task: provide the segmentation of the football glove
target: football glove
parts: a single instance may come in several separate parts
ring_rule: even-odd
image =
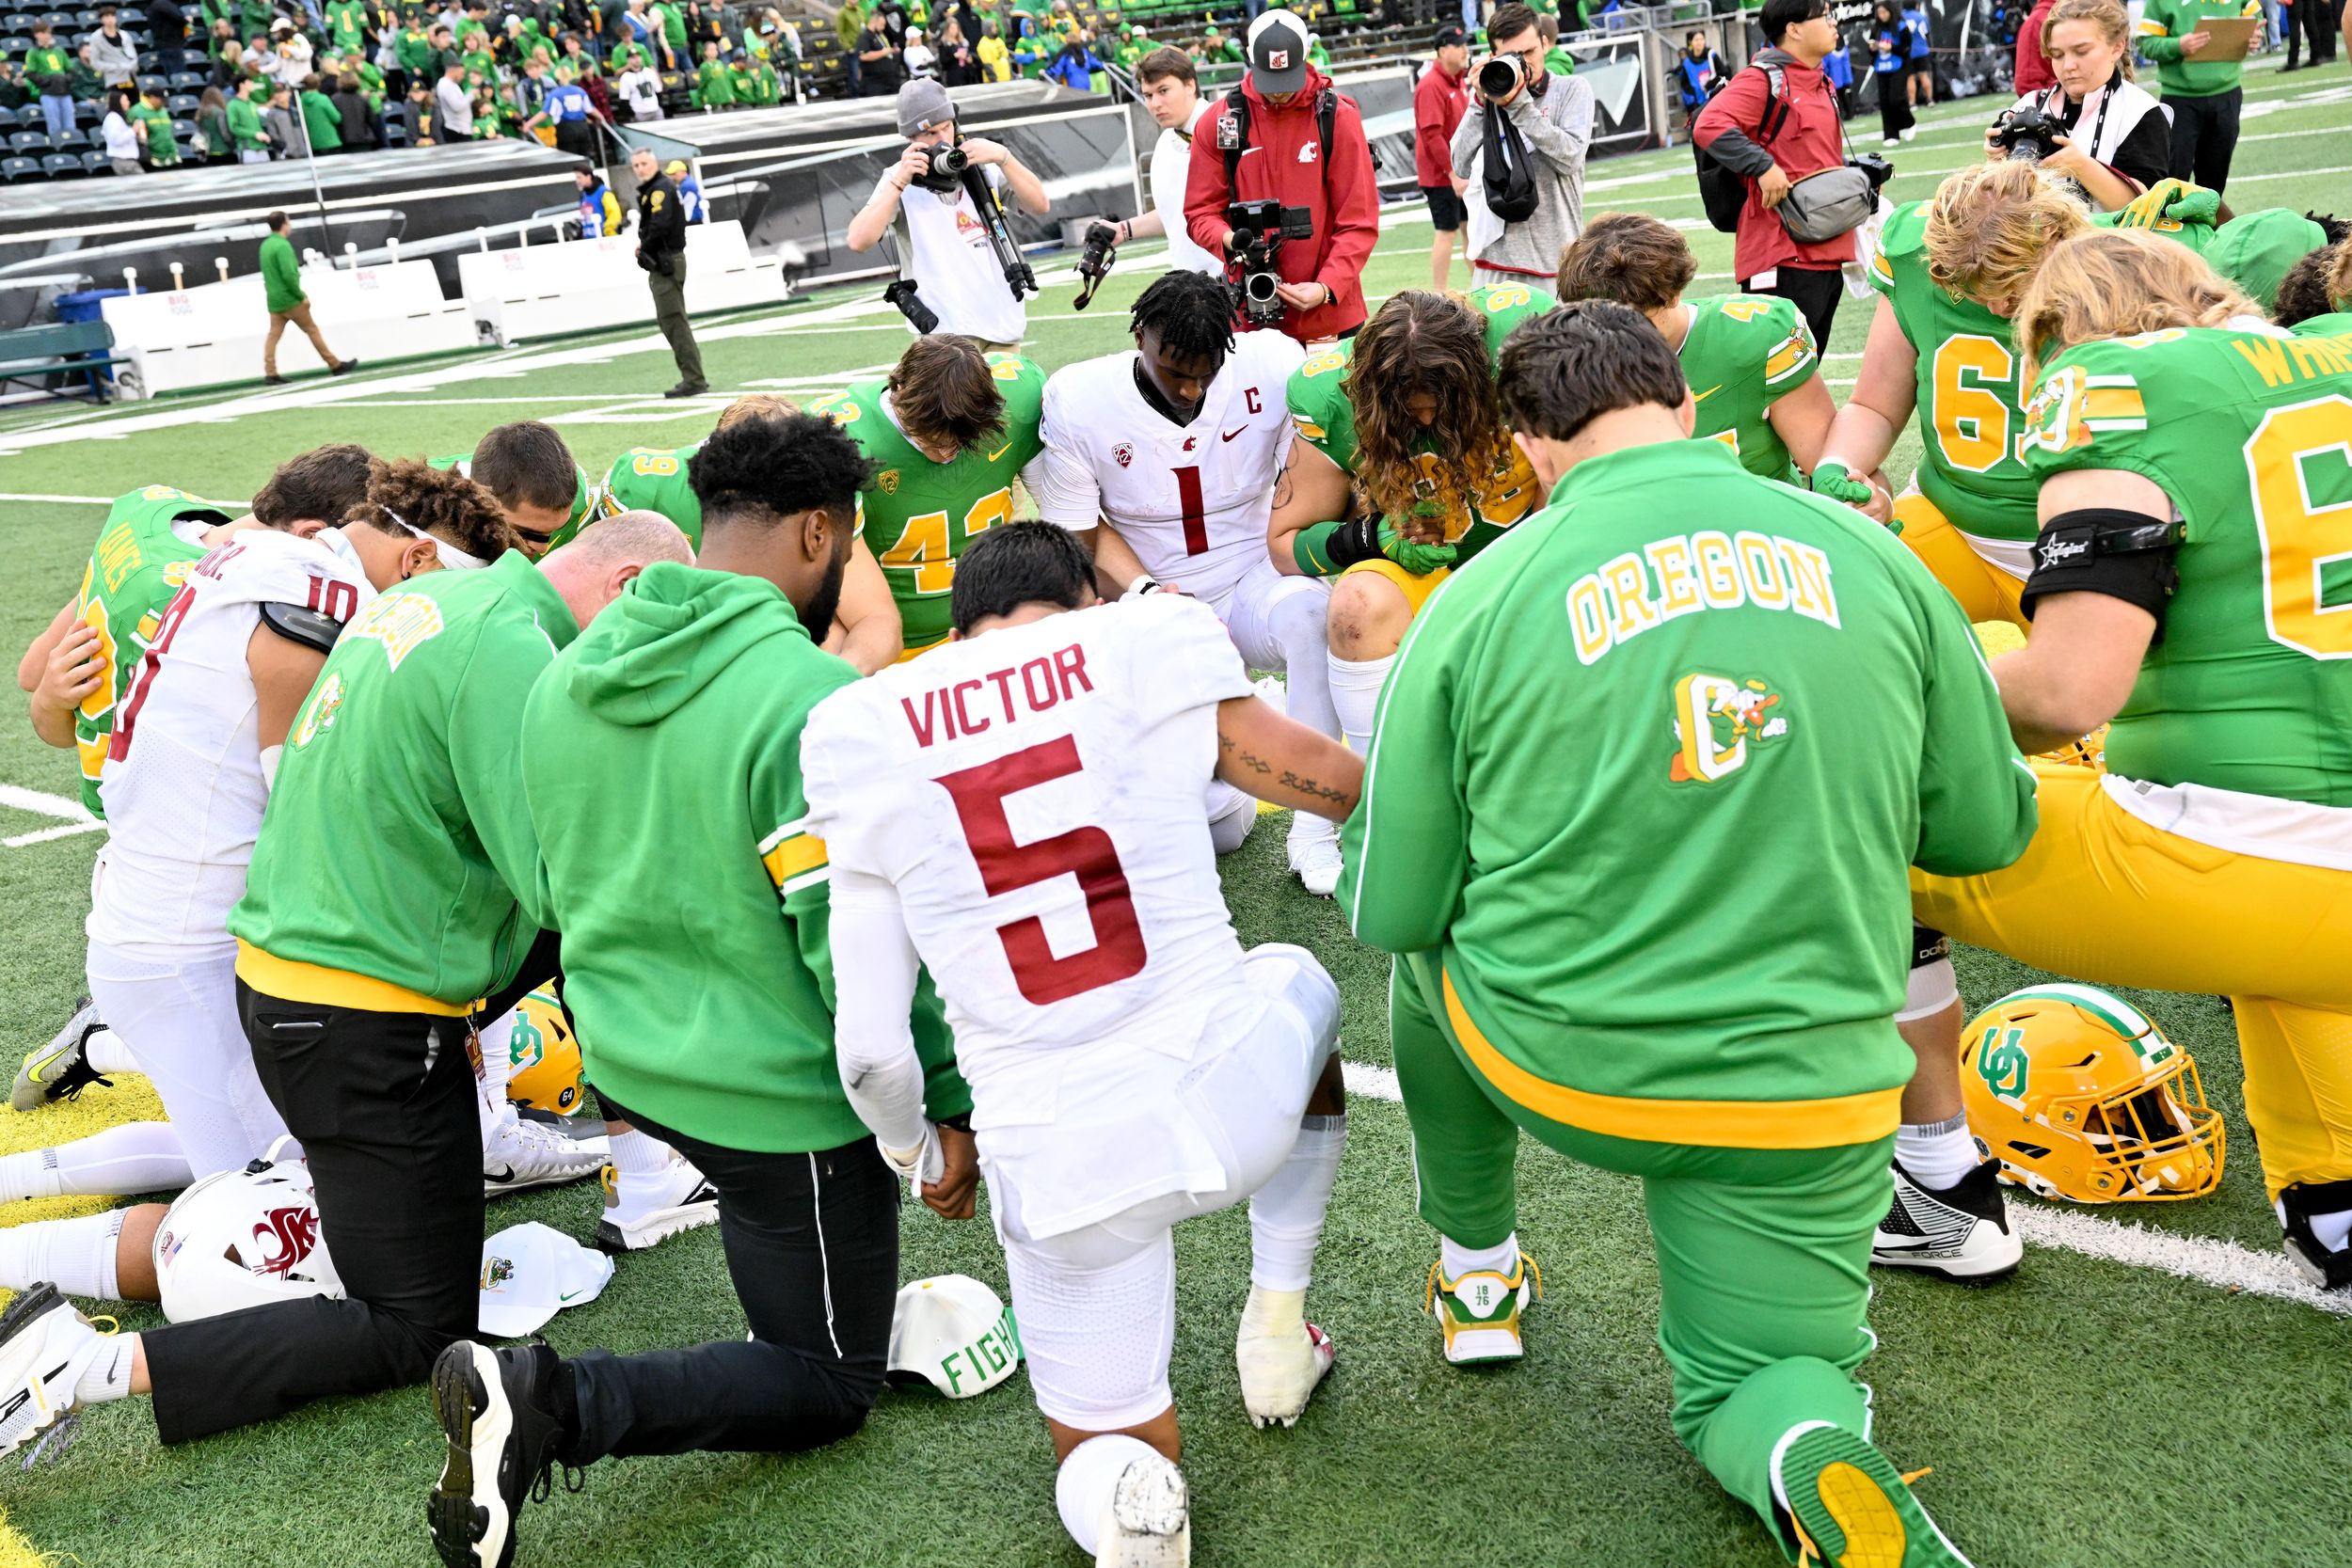
[[[2115,227],[2122,228],[2153,229],[2166,221],[2211,226],[2218,221],[2219,194],[2178,179],[2163,179],[2120,212]]]
[[[1855,475],[1842,463],[1824,459],[1811,473],[1809,483],[1814,493],[1857,507],[1867,505],[1875,494],[1873,486],[1865,479]]]
[[[1457,558],[1457,547],[1453,545],[1430,546],[1405,537],[1392,522],[1384,516],[1379,520],[1378,536],[1381,553],[1406,571],[1416,576],[1424,576],[1440,569],[1452,568]]]

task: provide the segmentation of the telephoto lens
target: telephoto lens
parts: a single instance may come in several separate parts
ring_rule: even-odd
[[[1511,95],[1520,84],[1522,72],[1518,60],[1509,56],[1498,56],[1484,63],[1478,71],[1477,87],[1482,96],[1490,102],[1499,103]]]

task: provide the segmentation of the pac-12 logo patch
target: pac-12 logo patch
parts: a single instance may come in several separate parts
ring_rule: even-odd
[[[1134,448],[1132,443],[1122,441],[1115,446],[1113,450],[1114,458],[1122,469],[1130,467],[1134,457]]]
[[[885,495],[893,495],[898,486],[900,479],[899,470],[888,469],[881,472],[877,477],[877,483]]]

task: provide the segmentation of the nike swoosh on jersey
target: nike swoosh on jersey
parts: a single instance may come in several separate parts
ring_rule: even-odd
[[[1229,443],[1241,435],[1246,433],[1248,427],[1245,426],[1231,432],[1224,433],[1221,436],[1222,442]]]
[[[1011,443],[1009,443],[987,455],[987,462],[993,463],[1000,459],[1009,449]]]
[[[1703,391],[1693,394],[1693,404],[1701,403],[1721,389],[1721,383]]]

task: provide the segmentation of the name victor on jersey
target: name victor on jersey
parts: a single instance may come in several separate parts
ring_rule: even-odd
[[[1095,689],[1086,674],[1084,649],[1074,642],[1044,656],[923,692],[919,709],[914,698],[900,698],[900,705],[918,746],[928,749],[937,740],[944,722],[946,740],[986,732],[995,721],[989,714],[990,703],[983,698],[977,715],[965,705],[967,696],[993,684],[1005,722],[1048,710],[1082,692]],[[1015,710],[1015,678],[1025,711]]]

